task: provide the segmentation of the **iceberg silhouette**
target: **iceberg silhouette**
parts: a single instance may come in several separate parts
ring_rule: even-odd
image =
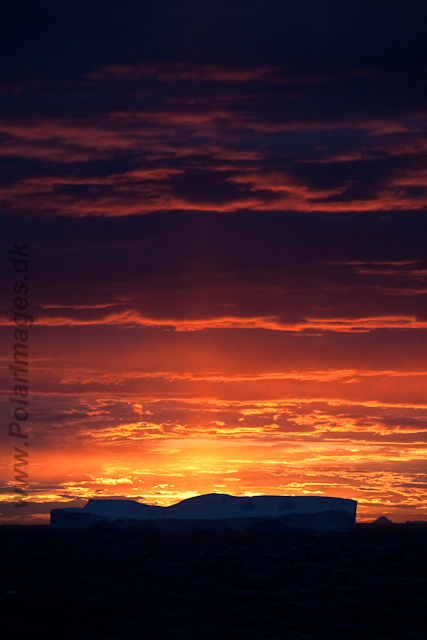
[[[53,509],[50,513],[52,530],[61,531],[99,529],[116,529],[122,531],[237,531],[241,530],[264,531],[350,531],[355,529],[355,522],[357,502],[349,499],[313,496],[262,496],[244,497],[212,493],[186,499],[167,507],[144,504],[134,500],[90,499],[83,508],[73,508]]]

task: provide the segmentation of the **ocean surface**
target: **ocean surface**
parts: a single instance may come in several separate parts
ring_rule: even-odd
[[[358,524],[355,532],[269,532],[124,533],[104,531],[85,533],[55,533],[47,526],[0,526],[0,613],[2,637],[15,640],[96,640],[100,639],[195,640],[266,640],[327,638],[331,640],[374,639],[420,640],[427,638],[427,525],[408,524],[378,525]]]

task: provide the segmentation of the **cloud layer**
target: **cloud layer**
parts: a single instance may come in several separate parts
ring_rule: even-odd
[[[384,514],[398,520],[425,518],[427,411],[427,265],[426,254],[427,136],[425,98],[425,3],[412,0],[404,5],[389,2],[386,11],[367,2],[269,2],[268,7],[256,2],[158,2],[60,4],[46,1],[36,9],[28,1],[11,6],[2,22],[5,65],[0,73],[0,203],[0,239],[6,275],[0,307],[1,386],[7,398],[15,393],[8,365],[13,358],[13,284],[18,278],[6,256],[14,242],[29,245],[28,299],[35,324],[30,330],[30,490],[33,503],[25,519],[46,518],[47,504],[75,504],[89,496],[124,495],[165,505],[200,492],[315,494],[357,498],[362,520]],[[13,520],[12,446],[3,433],[1,467],[3,516]]]

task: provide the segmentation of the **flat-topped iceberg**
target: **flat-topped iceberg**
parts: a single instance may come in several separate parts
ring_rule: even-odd
[[[213,493],[189,498],[167,507],[145,504],[132,500],[92,499],[82,508],[51,509],[51,527],[56,530],[84,530],[94,528],[114,528],[124,531],[161,531],[246,530],[271,531],[284,530],[345,531],[354,530],[357,502],[353,500],[331,497],[307,496],[264,496],[240,497],[224,494]]]

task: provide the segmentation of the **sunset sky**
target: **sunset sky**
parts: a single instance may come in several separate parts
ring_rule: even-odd
[[[17,0],[3,8],[0,23],[0,232],[2,261],[0,339],[2,405],[0,522],[47,523],[50,508],[84,505],[88,497],[121,496],[163,506],[202,493],[336,496],[357,500],[359,522],[385,515],[396,522],[427,518],[427,51],[425,40],[427,5],[424,1],[320,0],[186,0],[35,2]],[[24,439],[9,436],[9,423],[14,420],[14,343],[14,284],[24,281],[9,259],[15,243],[28,246],[28,312],[35,320],[28,333],[29,374],[28,419],[20,423],[28,438],[28,507],[15,508],[14,447],[23,448]]]

